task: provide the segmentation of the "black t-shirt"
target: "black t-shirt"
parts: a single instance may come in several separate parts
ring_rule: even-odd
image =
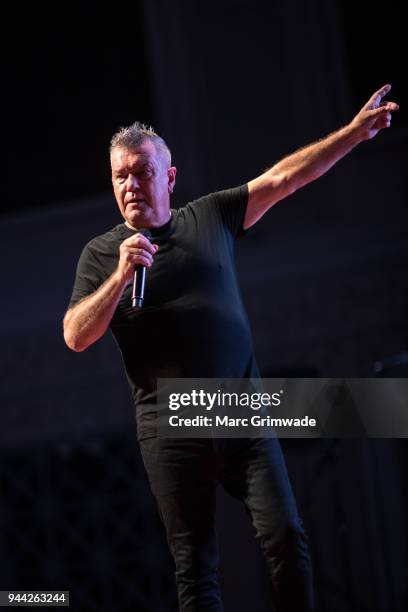
[[[210,194],[171,212],[171,220],[164,227],[151,229],[153,242],[159,245],[152,267],[147,269],[144,304],[142,309],[133,309],[131,302],[132,285],[128,286],[122,296],[111,321],[110,328],[120,348],[135,402],[139,407],[150,403],[155,396],[157,378],[257,378],[259,374],[253,352],[251,331],[240,293],[235,267],[234,248],[235,239],[244,232],[242,228],[248,197],[247,184],[240,187]],[[90,241],[85,247],[79,260],[70,307],[96,290],[114,271],[118,265],[120,243],[136,232],[121,223],[108,232]]]

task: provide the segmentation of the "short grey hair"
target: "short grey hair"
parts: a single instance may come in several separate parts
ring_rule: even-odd
[[[147,140],[153,142],[157,151],[162,154],[162,156],[170,168],[171,164],[171,153],[169,148],[165,141],[156,133],[152,127],[138,121],[137,121],[129,126],[120,128],[112,137],[110,145],[110,155],[115,148],[126,148],[132,151],[136,150]]]

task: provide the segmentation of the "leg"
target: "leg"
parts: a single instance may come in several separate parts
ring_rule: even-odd
[[[214,455],[210,440],[172,440],[153,438],[141,442],[142,455],[150,481],[166,531],[168,544],[176,565],[176,578],[181,612],[223,612],[218,579],[218,554],[215,530],[216,477]]]
[[[313,612],[313,599],[312,572],[306,537],[289,481],[283,457],[278,439],[228,440],[227,451],[223,453],[225,460],[220,480],[226,490],[244,503],[250,515],[265,556],[271,577],[276,608],[280,612]]]

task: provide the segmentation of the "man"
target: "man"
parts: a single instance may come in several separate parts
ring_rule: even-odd
[[[399,108],[395,102],[381,102],[391,87],[386,85],[376,92],[347,126],[283,159],[266,172],[246,185],[206,196],[178,210],[170,210],[170,196],[175,186],[176,174],[167,145],[157,134],[139,123],[119,131],[111,141],[112,184],[118,205],[125,222],[87,244],[79,260],[72,298],[64,320],[64,338],[73,351],[82,351],[95,342],[110,328],[120,348],[135,401],[142,456],[167,534],[169,546],[175,561],[180,611],[222,612],[217,573],[218,558],[214,525],[215,492],[218,481],[233,495],[244,502],[261,542],[271,576],[276,610],[297,612],[313,610],[312,573],[306,537],[291,489],[277,439],[161,439],[156,436],[156,378],[257,378],[259,374],[253,353],[251,335],[236,279],[234,259],[234,240],[259,220],[271,206],[323,174],[360,142],[371,138],[391,124],[391,114]],[[131,307],[131,285],[136,264],[147,267],[146,299],[142,310]],[[147,229],[151,232],[151,241],[140,231]]]

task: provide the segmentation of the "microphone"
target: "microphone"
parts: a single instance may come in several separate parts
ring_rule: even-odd
[[[146,271],[146,267],[140,264],[135,265],[134,274],[132,296],[132,307],[141,309],[143,305],[145,284]],[[143,235],[151,242],[152,236],[149,230],[144,230],[140,233]]]

